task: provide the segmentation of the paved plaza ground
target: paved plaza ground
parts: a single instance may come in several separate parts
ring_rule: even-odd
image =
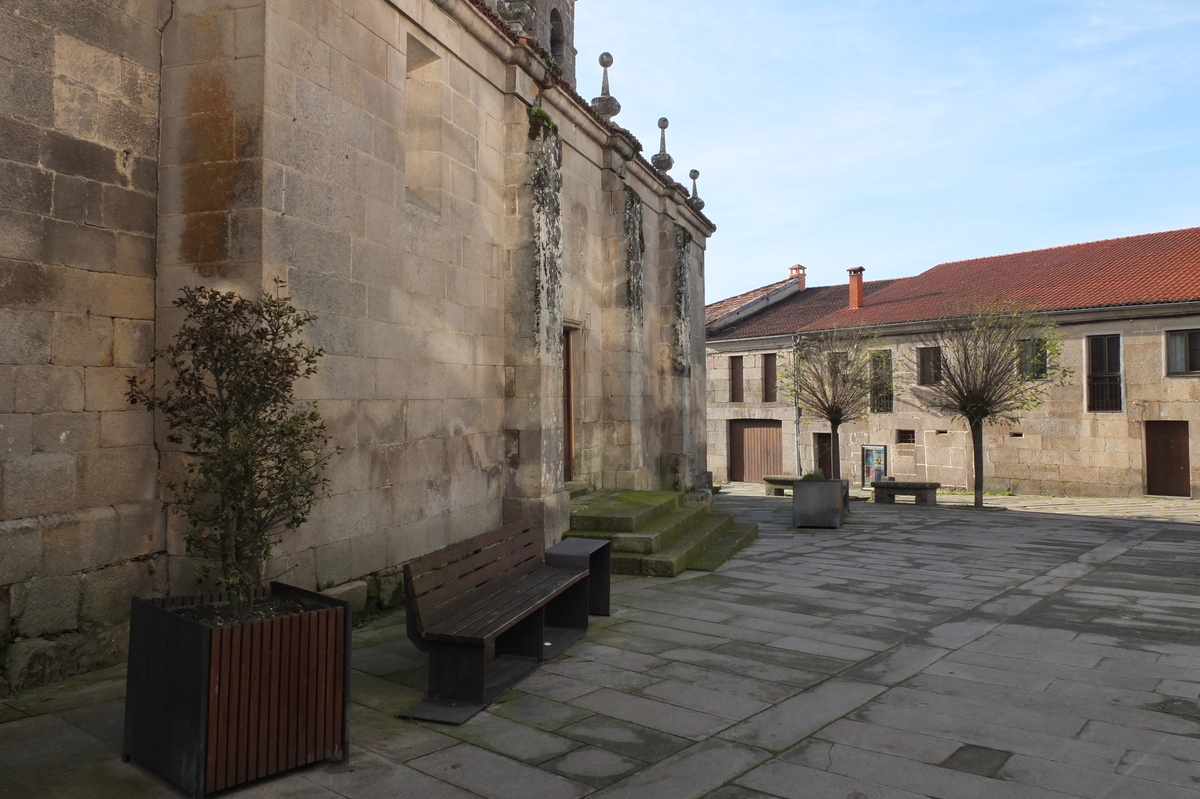
[[[404,636],[403,613],[376,620],[355,632],[351,763],[317,766],[228,793],[243,799],[411,798],[570,799],[583,796],[640,798],[969,799],[1200,799],[1200,502],[1181,500],[1086,500],[989,496],[991,510],[854,503],[849,525],[837,531],[789,530],[791,498],[765,498],[757,486],[731,486],[718,496],[718,505],[760,526],[760,539],[715,573],[688,572],[677,578],[618,578],[613,587],[615,616],[595,619],[587,637],[460,728],[400,721],[394,714],[417,700],[422,659]],[[0,797],[128,799],[182,796],[119,757],[124,669],[114,668],[0,701]]]

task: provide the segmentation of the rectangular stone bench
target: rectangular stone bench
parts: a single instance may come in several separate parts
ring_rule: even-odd
[[[764,483],[766,496],[785,496],[785,490],[791,490],[793,483],[801,479],[799,475],[767,475],[762,478]]]
[[[914,496],[915,504],[932,506],[937,505],[937,491],[941,484],[936,482],[924,482],[885,480],[883,481],[873,481],[871,485],[874,491],[874,502],[879,503],[895,504],[895,496]]]

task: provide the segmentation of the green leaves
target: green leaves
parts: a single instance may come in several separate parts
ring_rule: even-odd
[[[258,582],[277,535],[301,526],[329,484],[322,471],[334,453],[322,418],[312,404],[297,404],[293,398],[295,381],[315,375],[322,350],[305,345],[297,335],[316,317],[296,309],[287,299],[264,294],[258,301],[203,287],[185,287],[175,304],[186,316],[172,344],[162,354],[172,376],[169,390],[158,396],[130,378],[129,401],[160,412],[169,426],[168,441],[186,446],[188,459],[184,474],[174,474],[167,484],[174,496],[175,510],[186,516],[188,554],[210,561],[235,608],[244,613],[251,605],[251,590]]]

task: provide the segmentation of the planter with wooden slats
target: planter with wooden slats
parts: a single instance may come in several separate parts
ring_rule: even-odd
[[[351,610],[348,602],[274,582],[255,596],[293,596],[323,607],[297,614],[214,629],[173,612],[173,608],[224,601],[221,594],[132,601],[130,647],[127,683],[124,758],[135,761],[199,799],[207,794],[322,760],[348,758],[348,716]]]

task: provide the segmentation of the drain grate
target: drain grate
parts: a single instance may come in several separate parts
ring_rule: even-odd
[[[987,777],[992,777],[1002,768],[1012,755],[1012,752],[966,744],[956,750],[939,765],[943,767],[957,771]]]

